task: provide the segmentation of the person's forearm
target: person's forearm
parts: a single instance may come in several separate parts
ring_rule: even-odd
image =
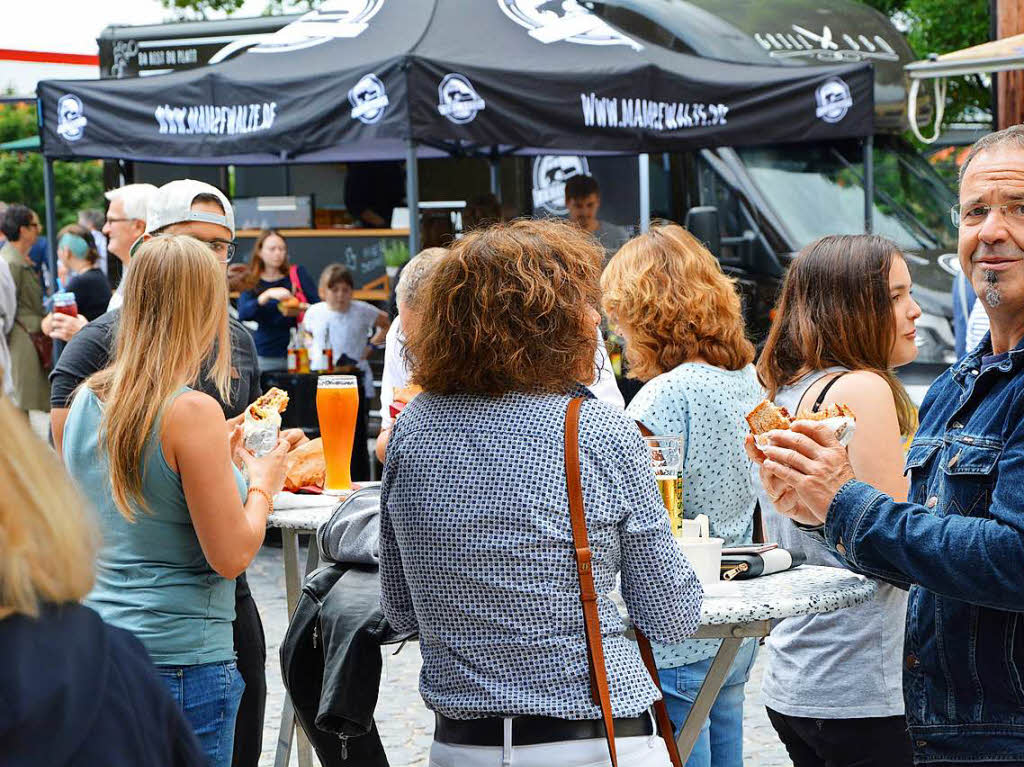
[[[824,531],[828,547],[842,556],[852,569],[896,583],[904,582],[916,584],[934,593],[982,606],[1003,610],[1024,611],[1024,539],[1024,531],[994,518],[966,517],[955,514],[937,516],[924,506],[908,503],[898,503],[865,483],[851,480],[840,489],[829,508]]]
[[[251,492],[243,506],[244,523],[238,531],[236,557],[233,563],[224,570],[219,570],[220,574],[227,578],[235,578],[243,573],[259,551],[265,537],[266,523],[270,508],[269,503],[262,493]]]
[[[63,461],[62,449],[63,441],[63,433],[69,411],[68,408],[51,407],[50,416],[51,431],[55,450],[61,461]]]

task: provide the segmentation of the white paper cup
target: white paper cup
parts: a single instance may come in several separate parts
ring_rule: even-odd
[[[703,586],[708,586],[720,583],[720,568],[724,539],[718,538],[680,538],[679,544]]]

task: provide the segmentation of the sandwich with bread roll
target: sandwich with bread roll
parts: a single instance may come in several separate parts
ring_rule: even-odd
[[[834,429],[836,438],[843,446],[847,446],[853,435],[856,423],[855,415],[849,406],[839,403],[829,405],[817,411],[801,410],[794,419],[786,409],[766,399],[759,403],[745,418],[758,446],[763,444],[763,435],[772,430],[789,430],[794,423],[801,421],[815,421],[825,423]]]

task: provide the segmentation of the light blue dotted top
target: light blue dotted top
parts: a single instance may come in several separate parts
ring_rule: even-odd
[[[702,513],[709,517],[711,536],[723,538],[726,546],[747,543],[752,539],[754,509],[757,498],[743,444],[748,428],[744,418],[765,396],[752,365],[734,372],[701,363],[684,363],[646,383],[627,407],[627,416],[644,424],[654,434],[682,434],[686,439],[684,466],[684,517],[691,519]],[[711,658],[717,651],[721,640],[689,640],[674,646],[653,645],[658,668],[673,668]]]

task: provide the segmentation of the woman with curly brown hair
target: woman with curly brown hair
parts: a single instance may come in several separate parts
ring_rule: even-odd
[[[382,486],[380,558],[383,611],[396,630],[418,629],[423,665],[419,691],[437,719],[430,764],[439,767],[508,764],[523,766],[597,764],[608,758],[600,712],[592,697],[566,486],[564,427],[569,400],[583,396],[579,428],[582,491],[620,765],[668,766],[670,762],[664,742],[655,736],[648,710],[659,695],[609,596],[621,571],[621,592],[636,626],[653,639],[672,644],[694,633],[703,592],[673,540],[640,433],[621,411],[594,398],[580,382],[594,379],[601,248],[584,233],[562,222],[523,220],[475,231],[462,238],[434,268],[423,297],[422,314],[432,320],[411,326],[406,344],[414,378],[424,390],[397,416],[389,442]]]
[[[731,545],[751,542],[756,494],[743,444],[745,432],[744,417],[764,396],[753,369],[754,348],[745,336],[740,300],[733,282],[723,274],[718,262],[693,236],[677,225],[660,226],[627,242],[614,256],[602,276],[603,307],[624,338],[631,376],[646,382],[625,412],[654,435],[682,434],[685,438],[684,474],[684,516],[708,515],[712,534]],[[742,647],[687,763],[690,767],[742,767],[742,715],[744,686],[755,656],[756,642],[749,639]],[[678,644],[653,646],[663,690],[674,726],[680,729],[706,676],[720,640],[689,640]]]

